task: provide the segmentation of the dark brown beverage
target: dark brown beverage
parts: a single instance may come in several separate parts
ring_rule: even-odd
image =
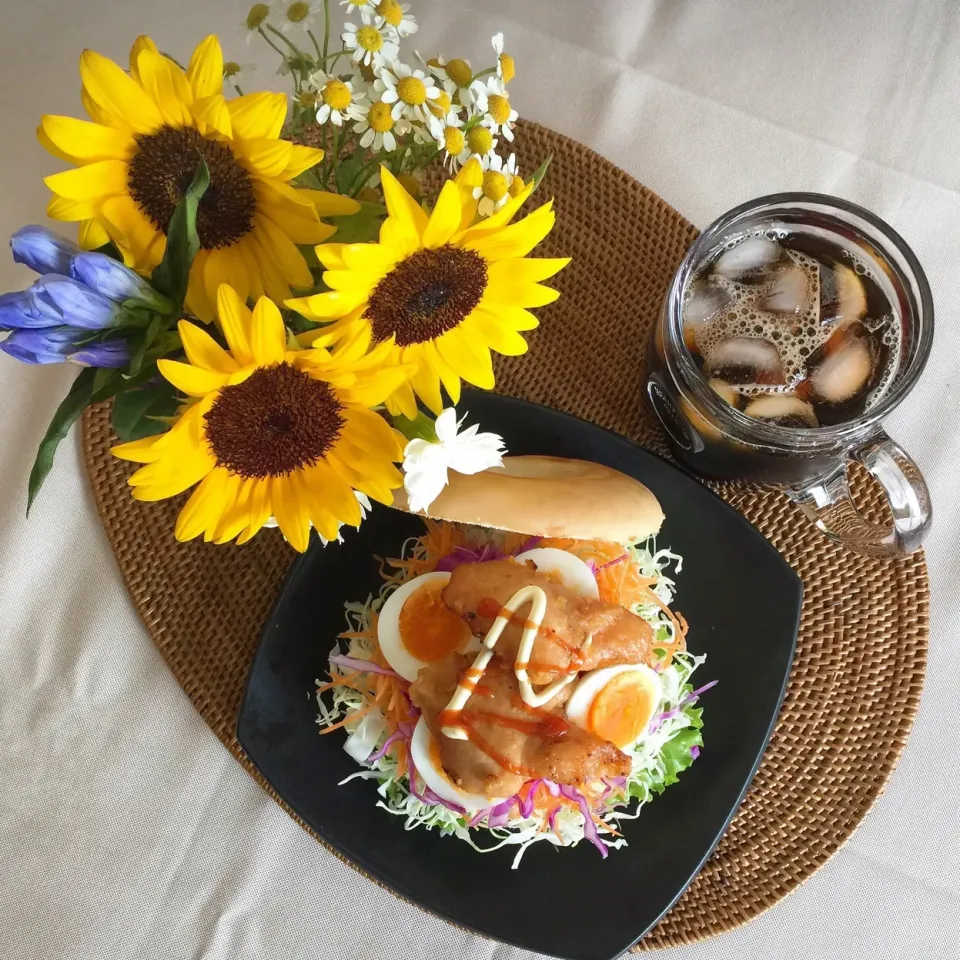
[[[832,426],[859,419],[886,394],[898,369],[902,339],[899,321],[879,278],[855,252],[821,236],[780,227],[749,232],[728,239],[690,280],[683,293],[683,340],[702,374],[717,395],[748,417],[780,426],[805,429]]]

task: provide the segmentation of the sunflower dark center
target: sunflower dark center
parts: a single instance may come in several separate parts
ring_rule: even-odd
[[[195,129],[163,127],[154,134],[136,136],[137,149],[129,165],[128,188],[133,199],[158,230],[166,234],[175,208],[192,181],[200,154],[205,159],[210,173],[210,183],[198,206],[197,229],[202,248],[209,249],[232,245],[252,229],[255,201],[250,175],[238,162],[227,145],[204,137]]]
[[[327,383],[314,379],[286,362],[275,366],[260,368],[244,381],[224,388],[205,417],[207,438],[211,445],[218,464],[244,477],[261,479],[286,475],[297,469],[315,464],[336,441],[344,424],[341,405]]]
[[[422,249],[403,260],[378,283],[370,298],[366,314],[371,323],[374,338],[381,342],[394,336],[397,345],[404,346],[434,339],[462,322],[480,302],[487,285],[487,269],[485,260],[474,251],[446,245],[435,249]]]

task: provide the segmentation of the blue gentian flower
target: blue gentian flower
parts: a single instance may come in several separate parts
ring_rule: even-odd
[[[12,357],[28,364],[48,364],[70,360],[92,366],[108,368],[123,368],[130,362],[130,353],[126,341],[121,338],[108,338],[102,342],[84,343],[77,342],[90,336],[89,331],[67,327],[42,329],[15,329],[7,338],[0,342],[0,349]]]
[[[71,259],[80,252],[80,247],[45,227],[37,225],[28,225],[15,232],[10,241],[14,261],[25,265],[38,274],[56,273],[65,275],[69,273]]]

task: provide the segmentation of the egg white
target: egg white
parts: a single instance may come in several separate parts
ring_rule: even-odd
[[[457,787],[444,770],[434,763],[430,750],[434,737],[422,716],[418,721],[413,734],[411,744],[411,756],[416,769],[427,786],[440,797],[447,802],[459,805],[468,811],[476,811],[498,803],[505,798],[489,797],[479,794],[470,793]]]
[[[595,575],[588,564],[572,554],[558,548],[541,547],[528,550],[515,557],[521,563],[530,560],[534,562],[539,572],[553,575],[568,589],[582,596],[599,599],[599,591]]]
[[[391,668],[408,681],[416,681],[419,670],[428,664],[409,653],[403,642],[400,630],[400,615],[405,603],[419,588],[432,583],[446,583],[452,575],[448,572],[434,572],[417,576],[403,584],[388,597],[380,611],[377,624],[377,633],[380,649]]]
[[[567,716],[570,721],[585,729],[589,729],[588,724],[589,713],[594,700],[604,687],[617,675],[628,672],[634,672],[638,674],[636,681],[650,696],[651,710],[642,727],[643,732],[630,746],[642,739],[656,713],[662,698],[662,686],[659,674],[644,663],[635,665],[618,665],[594,670],[584,674],[578,682],[566,705]]]

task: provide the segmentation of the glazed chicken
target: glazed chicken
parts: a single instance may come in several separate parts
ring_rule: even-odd
[[[509,559],[462,565],[454,570],[450,580],[442,592],[443,603],[467,620],[475,636],[484,637],[500,609],[522,587],[531,584],[539,585],[547,595],[547,610],[533,648],[528,673],[533,684],[545,684],[564,674],[622,664],[654,664],[652,629],[646,621],[620,606],[580,596],[532,567]],[[509,623],[495,646],[497,655],[512,664],[519,647],[527,607],[518,611],[518,623]]]
[[[462,674],[472,664],[472,657],[454,654],[421,669],[410,689],[410,697],[420,709],[439,747],[441,766],[461,789],[488,796],[511,797],[528,780],[543,776],[557,783],[575,784],[607,777],[625,776],[630,772],[631,760],[614,745],[566,721],[562,712],[571,688],[565,688],[543,708],[531,708],[522,701],[514,671],[494,657],[458,718],[468,730],[470,740],[456,740],[442,734],[439,716],[451,698]]]

